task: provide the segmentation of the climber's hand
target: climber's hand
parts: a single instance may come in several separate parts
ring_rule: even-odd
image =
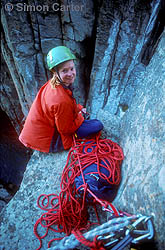
[[[86,114],[87,113],[86,108],[82,108],[81,111],[82,113]]]

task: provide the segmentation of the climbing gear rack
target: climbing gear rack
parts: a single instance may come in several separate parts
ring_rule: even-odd
[[[99,248],[94,248],[102,250],[105,249],[118,250],[122,250],[131,243],[137,244],[142,242],[145,240],[149,240],[153,239],[154,235],[154,229],[152,219],[150,216],[146,216],[139,214],[137,215],[123,216],[116,217],[101,225],[96,227],[93,229],[83,234],[83,238],[81,234],[72,234],[69,236],[67,236],[61,240],[53,247],[48,249],[53,250],[66,250],[73,249],[76,247],[80,246],[80,244],[84,244],[88,247],[92,246],[93,240],[97,238],[97,242],[99,242]],[[95,240],[94,243],[95,245]]]

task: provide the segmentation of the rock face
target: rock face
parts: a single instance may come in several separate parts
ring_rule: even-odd
[[[94,118],[99,113],[108,112],[114,126],[111,126],[110,136],[115,138],[119,136],[119,129],[116,128],[127,110],[130,107],[136,91],[138,84],[137,80],[140,72],[145,70],[145,64],[147,65],[152,57],[146,57],[143,54],[150,52],[150,56],[155,49],[155,45],[158,41],[150,37],[153,29],[156,25],[156,31],[158,28],[158,24],[160,21],[158,13],[160,13],[160,1],[151,6],[146,4],[145,5],[138,3],[126,1],[124,5],[117,3],[114,1],[105,1],[99,13],[98,25],[94,58],[91,76],[90,88],[88,101],[91,112]],[[143,65],[141,62],[141,58],[143,58]],[[157,17],[153,14],[157,12]],[[148,47],[146,47],[146,42],[148,43]]]
[[[58,5],[54,5],[54,1],[48,1],[42,6],[39,0],[32,4],[20,3],[15,2],[11,4],[6,1],[2,1],[2,23],[3,27],[2,38],[2,53],[10,72],[22,109],[23,114],[27,116],[28,111],[39,89],[50,77],[50,75],[46,67],[46,56],[49,50],[54,47],[63,44],[69,47],[71,47],[77,58],[77,69],[78,67],[77,81],[75,84],[75,93],[77,94],[79,101],[83,102],[85,93],[85,83],[88,84],[85,78],[87,78],[88,68],[84,63],[82,59],[86,56],[86,46],[85,42],[87,38],[90,38],[92,33],[94,20],[93,5],[92,1],[89,2],[89,6],[87,8],[80,0],[78,4],[74,0],[72,4],[74,6],[80,7],[79,11],[73,8],[64,1],[63,6],[70,6],[69,10],[63,11]],[[7,87],[3,84],[4,89],[3,92],[5,96],[9,96],[4,91],[8,92]],[[39,11],[37,11],[40,5],[44,8]],[[12,117],[9,113],[9,116],[12,121]]]
[[[0,185],[0,212],[12,198],[12,196],[8,193],[6,189],[3,188],[3,185]]]
[[[57,45],[63,44],[71,48],[78,58],[77,68],[79,72],[75,86],[75,94],[81,103],[87,102],[87,107],[90,111],[91,117],[100,119],[104,124],[104,132],[106,136],[118,142],[122,146],[125,157],[122,167],[122,182],[117,196],[113,203],[120,209],[131,213],[138,213],[153,215],[153,220],[155,225],[157,248],[161,250],[165,248],[164,219],[164,203],[165,189],[164,180],[165,170],[164,158],[165,154],[163,144],[165,133],[165,115],[164,111],[165,89],[165,38],[163,18],[164,8],[164,1],[149,1],[145,4],[141,1],[88,1],[84,7],[84,1],[72,1],[73,6],[79,6],[82,10],[76,11],[73,7],[64,11],[68,1],[64,1],[59,10],[55,10],[52,6],[57,9],[58,4],[54,5],[54,1],[45,1],[44,6],[38,1],[34,1],[36,7],[41,5],[40,10],[30,10],[26,8],[34,8],[34,4],[17,5],[17,3],[6,5],[7,1],[2,0],[2,52],[4,60],[3,65],[2,80],[4,78],[2,92],[3,96],[1,107],[8,115],[18,132],[20,130],[23,117],[27,115],[30,106],[39,88],[50,76],[45,65],[45,56],[49,49]],[[56,154],[46,154],[34,152],[28,164],[20,189],[1,213],[1,231],[0,248],[7,250],[12,248],[14,250],[33,249],[38,247],[38,242],[33,233],[33,225],[42,213],[36,206],[37,197],[42,193],[58,193],[62,170],[65,165],[68,151]],[[46,242],[53,237],[51,233],[44,242],[43,249],[47,248]],[[5,73],[6,64],[10,73]]]
[[[115,204],[123,210],[127,210],[133,213],[137,212],[144,214],[153,215],[156,233],[156,238],[159,244],[159,249],[164,249],[165,240],[164,222],[165,208],[165,184],[164,180],[165,176],[165,149],[164,145],[165,137],[165,70],[165,32],[162,37],[157,50],[150,63],[146,69],[140,73],[137,82],[138,86],[136,91],[136,95],[133,100],[131,107],[122,119],[120,133],[121,145],[124,150],[125,158],[122,168],[123,178]]]
[[[1,232],[0,249],[15,249],[37,249],[39,246],[39,242],[36,238],[33,233],[33,227],[36,221],[41,215],[42,211],[38,209],[36,201],[40,194],[46,194],[53,193],[58,194],[60,190],[60,182],[62,170],[67,158],[67,153],[69,152],[64,152],[56,154],[46,154],[35,151],[28,164],[21,187],[12,200],[8,205],[6,209],[2,211],[1,224]],[[47,249],[47,241],[54,237],[51,233],[43,242],[43,249]],[[14,213],[10,213],[10,211],[15,211]],[[6,217],[9,215],[10,219]]]

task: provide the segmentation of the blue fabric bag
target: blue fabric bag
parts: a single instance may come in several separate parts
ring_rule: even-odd
[[[84,165],[83,173],[85,180],[85,181],[88,185],[88,187],[99,199],[108,201],[110,202],[115,198],[118,187],[118,185],[111,184],[106,180],[102,178],[98,172],[97,165],[98,164],[93,163],[92,164],[86,167]],[[109,166],[110,164],[105,158],[103,162],[103,160],[100,161],[100,165],[102,166],[99,167],[101,174],[103,174],[107,176],[107,177],[110,175],[109,170],[108,170],[103,166],[106,166],[105,161]],[[82,175],[78,175],[80,176],[76,176],[75,181],[76,189],[83,185],[83,180]],[[85,145],[83,148],[83,153],[89,153],[97,146],[92,146],[92,148],[85,149]],[[90,199],[91,195],[89,193],[87,196],[87,199]],[[79,192],[79,193],[83,192],[83,188],[81,189],[80,187]],[[88,142],[85,143],[88,144]]]

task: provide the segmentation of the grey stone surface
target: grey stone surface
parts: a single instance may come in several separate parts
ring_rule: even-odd
[[[7,202],[3,201],[5,200],[0,200],[0,211],[5,207],[6,207]]]
[[[0,187],[0,196],[2,199],[6,199],[10,196],[6,189]]]
[[[159,46],[149,65],[141,73],[137,79],[138,86],[136,91],[136,95],[133,100],[131,107],[128,112],[126,112],[121,123],[120,138],[121,145],[124,150],[125,159],[122,168],[122,181],[115,204],[121,207],[121,209],[134,213],[138,212],[144,214],[153,215],[156,233],[156,238],[160,249],[164,249],[165,245],[165,232],[164,228],[165,224],[165,162],[165,86],[165,33],[163,33]]]
[[[118,116],[114,116],[108,112],[100,109],[96,117],[103,121],[107,136],[118,142],[123,149],[125,157],[122,166],[122,179],[118,194],[113,203],[122,210],[134,214],[139,213],[153,216],[156,233],[154,238],[158,245],[158,249],[164,249],[165,245],[165,233],[164,229],[165,221],[164,222],[165,214],[165,162],[165,33],[163,33],[158,47],[149,65],[139,72],[136,81],[137,86],[135,95],[129,108],[124,112],[121,121]]]
[[[28,165],[20,188],[12,200],[6,207],[5,211],[3,210],[1,214],[1,234],[0,245],[3,249],[7,250],[12,249],[14,250],[19,249],[21,250],[26,249],[37,249],[39,246],[39,242],[33,233],[33,228],[35,223],[39,218],[43,212],[37,206],[37,199],[40,194],[48,194],[53,193],[58,194],[60,190],[60,183],[62,170],[65,165],[67,157],[68,151],[56,154],[46,154],[35,151]],[[43,249],[47,249],[47,241],[54,237],[51,231],[49,235],[43,242]],[[9,211],[15,211],[12,213]]]
[[[5,206],[6,206],[10,199],[11,201],[12,197],[7,191],[4,187],[3,189],[3,186],[0,186],[0,213]]]
[[[136,91],[138,74],[144,70],[144,64],[141,64],[140,56],[143,50],[147,52],[150,48],[151,55],[154,48],[154,44],[156,41],[149,39],[148,32],[148,28],[151,32],[154,26],[154,20],[156,24],[156,14],[158,11],[161,0],[156,2],[151,6],[150,4],[137,3],[136,1],[104,1],[100,9],[98,19],[97,32],[94,57],[90,79],[90,88],[88,102],[89,108],[92,114],[92,117],[96,117],[100,109],[102,109],[112,115],[117,116],[117,119],[122,117],[131,104]],[[146,40],[148,43],[148,48],[145,47]],[[147,62],[149,62],[149,57]]]
[[[0,108],[6,113],[9,118],[10,116],[10,120],[18,134],[20,133],[22,126],[20,125],[22,120],[23,120],[24,116],[22,112],[21,107],[19,100],[17,91],[14,86],[13,83],[12,79],[8,76],[10,76],[10,74],[9,70],[5,62],[3,57],[1,55],[1,77],[0,96]]]

